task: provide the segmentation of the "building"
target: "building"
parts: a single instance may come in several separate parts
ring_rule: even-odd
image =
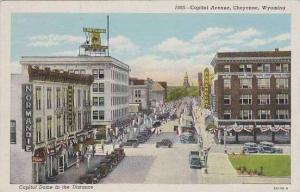
[[[188,76],[187,71],[184,77],[183,87],[186,88],[190,87],[189,80],[188,81]]]
[[[165,100],[167,97],[167,93],[168,89],[167,90],[168,85],[167,87],[167,82],[163,81],[158,81],[158,82],[164,89],[164,96]]]
[[[201,94],[203,87],[202,73],[200,71],[198,74],[198,83],[199,95],[201,98],[202,92]]]
[[[62,174],[65,169],[75,164],[77,159],[84,155],[92,152],[91,147],[94,143],[94,139],[95,133],[91,125],[90,87],[93,81],[93,75],[72,74],[56,70],[51,71],[49,68],[39,69],[38,67],[32,68],[29,64],[23,74],[12,75],[11,104],[11,166],[11,183],[45,183],[47,178],[58,174]]]
[[[79,56],[39,57],[22,57],[21,62],[23,70],[27,70],[29,65],[41,67],[41,69],[50,68],[54,70],[65,71],[75,74],[88,74],[93,75],[94,79],[90,92],[90,96],[92,107],[91,111],[92,123],[93,128],[97,128],[97,140],[104,139],[109,139],[110,130],[116,128],[114,127],[126,126],[130,125],[130,120],[128,120],[128,102],[129,80],[129,73],[130,69],[128,65],[110,56],[97,56],[79,55]]]
[[[275,51],[249,52],[220,52],[216,54],[211,63],[214,68],[215,73],[214,84],[214,94],[216,112],[215,115],[219,130],[217,136],[222,143],[224,136],[224,132],[228,133],[225,141],[230,142],[263,141],[283,142],[290,142],[291,108],[291,51],[280,51],[276,48]]]
[[[151,106],[153,107],[157,107],[163,105],[165,101],[165,90],[158,82],[154,82],[151,88],[152,91],[150,100],[151,102]]]
[[[144,112],[148,112],[150,109],[150,104],[151,106],[150,100],[151,94],[151,90],[153,82],[151,79],[146,79],[148,80],[133,78],[129,78],[129,103],[136,103],[141,104],[141,108]]]

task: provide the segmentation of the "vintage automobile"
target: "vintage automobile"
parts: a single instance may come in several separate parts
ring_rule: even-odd
[[[106,162],[103,161],[101,162],[100,163],[97,167],[98,171],[99,170],[101,177],[101,178],[106,177],[111,170],[110,167]]]
[[[203,166],[202,162],[199,155],[199,151],[190,151],[189,158],[189,162],[190,168],[197,168],[201,169]]]
[[[263,141],[264,142],[260,142],[258,146],[260,154],[261,153],[281,153],[283,152],[282,148],[278,148],[273,145],[275,144],[271,142],[267,142]]]
[[[161,126],[161,122],[159,121],[155,121],[152,126],[154,128]]]
[[[259,152],[259,148],[256,143],[248,142],[249,143],[245,143],[243,147],[243,152],[246,153],[257,153]]]
[[[167,146],[165,147],[171,148],[173,143],[172,142],[172,141],[168,139],[164,139],[159,142],[156,142],[156,148],[158,148],[162,146]]]
[[[117,156],[117,158],[119,162],[124,159],[125,155],[125,153],[123,148],[118,148],[114,149],[114,152]]]
[[[129,139],[125,142],[122,142],[120,145],[121,148],[124,147],[132,146],[134,148],[138,147],[139,143],[137,139]]]
[[[96,174],[91,173],[93,174],[87,174],[80,176],[79,180],[80,184],[95,184],[99,182],[98,178],[94,175]]]
[[[96,168],[92,169],[87,170],[86,174],[89,174],[87,175],[92,174],[94,175],[94,180],[97,181],[98,184],[99,180],[100,182],[101,176],[100,170],[99,170]]]
[[[195,143],[197,142],[195,137],[193,133],[187,132],[185,132],[180,135],[180,139],[181,143]]]

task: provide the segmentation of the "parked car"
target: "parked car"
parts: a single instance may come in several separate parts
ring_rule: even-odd
[[[180,139],[181,143],[196,143],[196,140],[194,134],[189,132],[185,132],[180,135]]]
[[[114,153],[116,153],[117,157],[117,158],[119,162],[124,159],[125,155],[124,149],[122,148],[116,148],[115,150],[114,148]]]
[[[156,142],[156,148],[163,146],[165,146],[169,148],[171,148],[173,143],[172,142],[172,141],[168,139],[164,139],[159,142]]]
[[[120,145],[121,149],[123,147],[131,146],[135,148],[139,145],[139,143],[137,139],[130,139],[125,142],[122,142]]]
[[[260,142],[258,146],[260,154],[261,153],[281,153],[283,152],[282,148],[278,148],[274,146],[274,143],[270,142]]]
[[[189,162],[190,168],[197,168],[201,169],[203,166],[202,162],[199,155],[199,151],[190,151],[189,158]]]
[[[97,178],[94,174],[87,174],[80,176],[79,180],[80,184],[95,184],[99,182]]]
[[[152,126],[154,128],[161,126],[161,122],[159,121],[155,121]]]
[[[243,147],[243,152],[246,153],[257,153],[259,152],[259,148],[257,144],[256,143],[248,142],[249,143],[245,143]]]

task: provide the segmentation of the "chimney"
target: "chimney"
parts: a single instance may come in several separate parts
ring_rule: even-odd
[[[278,52],[279,50],[279,48],[275,48],[275,52]]]

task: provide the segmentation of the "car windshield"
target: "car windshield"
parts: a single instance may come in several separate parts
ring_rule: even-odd
[[[191,164],[200,164],[200,158],[192,158],[191,160]]]

